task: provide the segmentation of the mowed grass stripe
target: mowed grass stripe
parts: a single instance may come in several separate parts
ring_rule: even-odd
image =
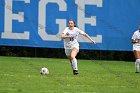
[[[75,76],[72,74],[72,70],[70,66],[69,61],[66,59],[41,58],[34,58],[14,57],[0,57],[0,93],[139,93],[140,89],[140,74],[135,74],[134,71],[134,62],[114,61],[93,60],[78,60],[79,71],[79,75]],[[46,76],[42,76],[39,72],[41,67],[48,67],[50,74]]]

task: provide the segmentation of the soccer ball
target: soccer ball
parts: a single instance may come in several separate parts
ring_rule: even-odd
[[[42,69],[41,67],[40,74],[43,75],[48,75],[49,73],[49,72],[48,68],[44,67]]]

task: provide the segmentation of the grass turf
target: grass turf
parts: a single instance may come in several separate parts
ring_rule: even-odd
[[[134,63],[130,62],[118,61],[120,62],[114,61],[90,60],[78,60],[79,71],[79,75],[75,76],[72,74],[72,70],[69,63],[67,59],[62,59],[42,58],[32,58],[12,57],[0,57],[0,93],[139,93],[140,89],[140,73],[134,73]],[[50,74],[46,76],[39,73],[41,67],[48,67]]]

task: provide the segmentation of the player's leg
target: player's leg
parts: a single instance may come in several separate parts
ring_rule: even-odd
[[[65,49],[65,53],[67,57],[68,58],[72,68],[73,69],[71,57],[71,53],[72,49]]]
[[[67,57],[69,60],[70,64],[73,70],[72,59],[71,61],[71,56],[67,56]]]
[[[79,51],[79,47],[76,46],[76,48],[70,49],[65,49],[65,53],[70,62],[71,66],[73,70],[73,74],[76,75],[78,74],[78,69],[76,56]]]
[[[79,49],[75,48],[73,48],[71,52],[71,59],[73,71],[73,74],[76,75],[78,74],[78,70],[77,61],[76,57],[78,52],[79,52]]]
[[[135,60],[136,58],[135,65],[135,72],[138,73],[139,73],[139,69],[140,59],[140,51],[138,51],[134,50],[133,53],[134,51]]]

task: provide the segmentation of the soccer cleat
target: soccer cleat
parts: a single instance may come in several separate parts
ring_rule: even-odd
[[[73,70],[73,74],[75,75],[79,74],[78,71],[79,70]]]
[[[136,72],[134,73],[138,73],[140,72]]]

